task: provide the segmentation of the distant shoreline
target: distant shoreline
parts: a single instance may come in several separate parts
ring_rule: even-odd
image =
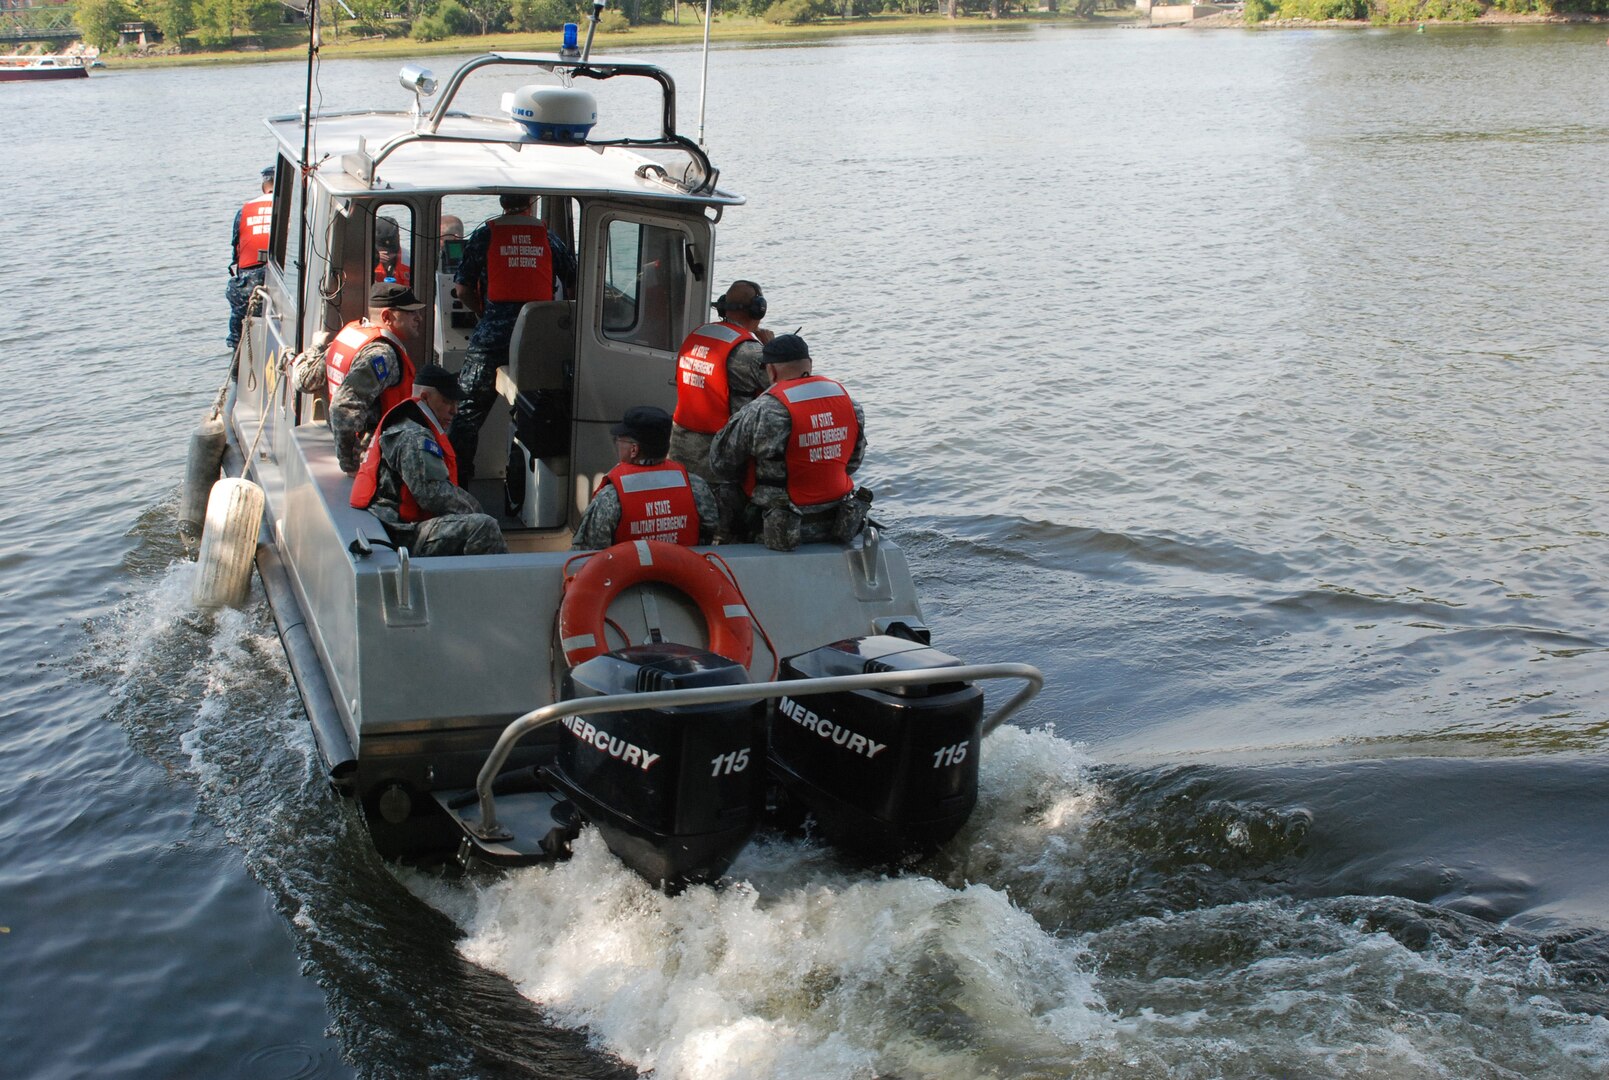
[[[847,36],[946,31],[1020,31],[1040,24],[1079,28],[1144,24],[1133,12],[1103,13],[1087,19],[1069,15],[1039,13],[996,20],[973,17],[951,20],[941,15],[877,15],[847,19],[833,18],[796,26],[765,23],[760,19],[718,18],[712,29],[711,45],[742,43],[794,43]],[[391,58],[504,51],[556,51],[560,32],[548,31],[459,36],[428,42],[406,37],[387,37],[382,40],[338,41],[326,30],[320,53],[322,60]],[[305,61],[307,46],[305,37],[295,46],[273,48],[138,55],[105,52],[100,57],[109,69]],[[594,52],[603,56],[625,49],[702,44],[703,24],[690,15],[680,24],[648,24],[623,33],[599,33],[593,43]]]
[[[941,15],[879,15],[847,19],[829,19],[797,26],[770,24],[757,19],[717,19],[711,44],[766,43],[784,44],[857,35],[969,31],[1014,32],[1042,25],[1078,28],[1124,27],[1161,30],[1241,29],[1254,32],[1287,29],[1336,29],[1375,28],[1409,30],[1421,25],[1438,28],[1484,28],[1520,25],[1588,25],[1609,23],[1609,15],[1513,13],[1492,11],[1472,21],[1422,19],[1400,24],[1377,24],[1364,20],[1269,19],[1257,24],[1244,24],[1239,13],[1229,13],[1184,23],[1150,26],[1144,16],[1130,12],[1104,12],[1087,19],[1070,15],[1039,13],[996,20],[974,17],[951,20]],[[358,40],[336,39],[327,33],[319,54],[323,60],[404,58],[425,55],[471,54],[495,51],[553,51],[560,35],[554,31],[460,36],[429,42],[403,37]],[[305,61],[307,50],[305,40],[296,46],[201,52],[136,54],[102,53],[101,59],[109,70],[132,70],[151,67],[200,66]],[[680,24],[650,24],[619,34],[599,34],[593,48],[600,56],[621,50],[701,44],[703,36],[702,24],[690,18]]]

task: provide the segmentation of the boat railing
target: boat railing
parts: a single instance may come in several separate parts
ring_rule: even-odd
[[[530,711],[510,723],[503,731],[477,777],[476,789],[480,811],[479,823],[471,826],[485,840],[507,840],[512,836],[497,823],[493,785],[516,744],[531,732],[567,718],[623,711],[819,695],[869,689],[891,689],[947,683],[960,683],[1006,678],[1023,680],[1024,686],[983,721],[980,732],[985,737],[1040,692],[1044,675],[1030,664],[997,663],[764,682],[599,696],[558,702]]]
[[[677,185],[693,195],[714,193],[718,174],[700,145],[676,132],[675,83],[668,73],[654,65],[608,61],[582,61],[550,54],[493,52],[471,59],[460,66],[449,78],[428,114],[421,116],[415,129],[392,137],[371,156],[365,154],[357,169],[347,169],[371,185],[379,165],[396,150],[415,142],[457,142],[537,144],[529,135],[474,135],[442,134],[439,130],[466,78],[477,70],[494,65],[535,67],[567,79],[605,80],[618,77],[642,77],[657,83],[662,89],[661,131],[656,137],[589,140],[584,144],[592,147],[609,146],[680,151],[690,156],[692,166]]]

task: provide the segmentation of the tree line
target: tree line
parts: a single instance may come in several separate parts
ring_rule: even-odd
[[[591,13],[590,0],[339,0],[324,0],[320,19],[338,38],[343,29],[361,35],[405,33],[420,41],[504,32],[541,32],[558,30],[565,22],[582,23]],[[153,24],[175,46],[192,36],[203,49],[229,48],[239,35],[259,36],[280,30],[286,19],[300,15],[277,0],[74,0],[74,20],[86,42],[104,50],[118,45],[120,24],[143,21]],[[714,14],[757,18],[780,24],[798,25],[829,17],[853,17],[892,13],[916,15],[943,14],[955,19],[973,14],[999,18],[1040,9],[1041,0],[712,0]],[[702,20],[702,0],[612,0],[601,21],[600,32],[620,32],[633,26]],[[1134,7],[1134,0],[1042,0],[1049,12],[1088,16],[1099,8]]]
[[[1245,0],[1243,19],[1248,24],[1257,24],[1271,19],[1358,20],[1383,25],[1414,23],[1428,20],[1445,21],[1474,21],[1490,10],[1519,14],[1609,14],[1609,0]]]

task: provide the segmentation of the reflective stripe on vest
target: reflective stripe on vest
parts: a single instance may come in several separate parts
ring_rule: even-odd
[[[520,216],[492,218],[486,266],[487,278],[486,300],[494,302],[526,302],[551,300],[554,296],[553,260],[546,227],[536,219]]]
[[[420,423],[435,436],[434,440],[441,452],[450,482],[456,485],[457,473],[455,452],[446,432],[419,399],[410,397],[387,410],[376,429],[354,481],[349,505],[359,509],[368,509],[377,494],[379,468],[382,460],[380,435],[394,419],[412,419]],[[404,480],[399,477],[400,492],[398,514],[403,521],[413,523],[430,519],[437,515],[427,512],[420,506]]]
[[[730,391],[727,364],[731,353],[742,342],[759,339],[753,333],[729,323],[719,322],[704,325],[692,332],[682,344],[677,361],[677,402],[673,418],[675,423],[686,430],[713,435],[723,427],[729,418]]]
[[[332,402],[337,390],[344,382],[354,359],[365,348],[380,338],[396,352],[401,369],[400,376],[395,383],[387,385],[392,373],[383,359],[373,363],[376,377],[383,387],[378,403],[382,416],[411,396],[415,369],[402,343],[382,325],[359,322],[348,323],[329,345],[325,355],[328,396]]]
[[[244,204],[241,211],[235,259],[238,270],[252,269],[264,265],[270,244],[272,213],[272,195],[263,195]]]
[[[699,538],[699,520],[687,470],[674,462],[666,461],[656,465],[646,466],[619,464],[607,474],[605,480],[614,487],[621,504],[620,519],[614,534],[614,543],[645,540],[656,540],[688,546],[696,545]]]
[[[792,422],[785,457],[788,495],[795,506],[804,508],[836,501],[854,489],[846,467],[858,439],[859,428],[850,397],[842,385],[825,377],[809,376],[802,379],[774,384],[768,391],[787,407]]]

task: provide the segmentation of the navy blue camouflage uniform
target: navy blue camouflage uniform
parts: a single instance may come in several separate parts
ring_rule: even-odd
[[[226,345],[232,350],[238,343],[251,294],[264,281],[265,265],[243,270],[235,268],[235,257],[238,246],[243,211],[243,207],[236,212],[231,238],[230,264],[234,272],[225,289],[225,294],[230,306],[231,313]]]
[[[523,302],[495,302],[487,300],[468,343],[464,361],[459,373],[459,387],[466,395],[448,433],[455,451],[461,485],[474,479],[474,462],[480,431],[496,397],[496,369],[508,364],[510,339]],[[489,221],[478,227],[465,242],[463,257],[454,278],[457,284],[469,286],[484,297],[487,286],[487,262],[491,232]],[[576,261],[559,237],[549,234],[555,278],[568,289],[575,281]]]

